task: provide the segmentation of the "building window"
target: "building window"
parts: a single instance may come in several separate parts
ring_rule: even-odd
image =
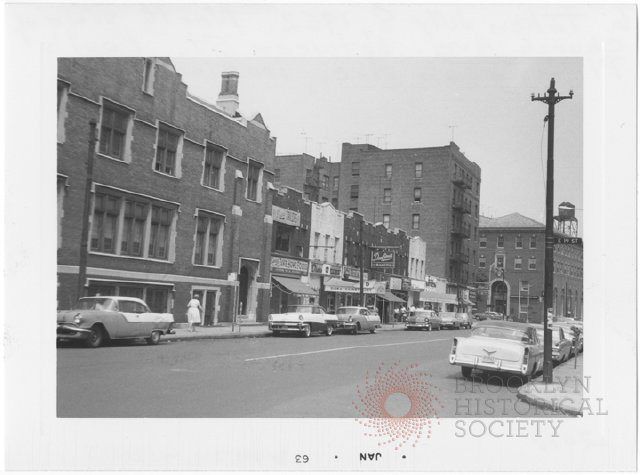
[[[280,174],[280,170],[281,169],[278,168],[274,169],[274,182],[279,184],[281,176]]]
[[[116,239],[118,232],[118,219],[120,211],[120,197],[100,193],[96,193],[94,200],[94,207],[91,238],[91,250],[100,252],[116,254]]]
[[[503,235],[499,235],[497,238],[497,248],[504,248],[504,237]]]
[[[385,164],[385,176],[388,180],[389,179],[392,177],[392,164]]]
[[[486,258],[485,256],[481,254],[479,257],[478,262],[478,267],[481,268],[486,268]]]
[[[351,199],[358,199],[359,197],[359,185],[351,185],[351,190],[350,195]]]
[[[208,143],[205,150],[205,156],[202,185],[216,189],[221,189],[223,188],[222,184],[224,175],[224,170],[225,154],[224,150]]]
[[[351,166],[352,170],[351,169],[352,176],[359,176],[360,174],[360,163],[358,162],[352,162]]]
[[[150,58],[146,58],[144,64],[143,87],[143,92],[148,94],[153,95],[154,90],[155,70],[156,65],[154,59]]]
[[[288,253],[290,252],[293,229],[289,226],[281,224],[278,224],[276,229],[275,250]]]
[[[390,215],[388,214],[383,214],[383,224],[385,228],[389,228],[390,224]]]
[[[384,190],[383,199],[383,203],[391,203],[391,188],[385,188]]]
[[[414,202],[421,202],[421,189],[420,187],[416,187],[415,189],[414,187]]]
[[[151,213],[151,227],[148,256],[151,258],[162,259],[167,259],[168,255],[170,232],[173,216],[172,210],[159,206],[153,205]]]
[[[536,239],[536,235],[532,235],[530,238],[530,249],[536,249],[537,245]]]
[[[420,228],[420,215],[418,214],[413,214],[412,217],[412,229],[416,230]]]
[[[475,215],[477,219],[479,216],[479,211],[478,206],[476,203],[474,206],[475,210]]]
[[[522,237],[521,235],[517,235],[515,239],[515,248],[518,249],[522,249],[523,247],[523,242]]]
[[[521,270],[522,268],[522,258],[518,256],[514,260],[514,270]]]
[[[100,129],[99,152],[104,155],[121,160],[125,159],[124,158],[128,126],[131,118],[131,114],[105,101],[103,104]]]
[[[486,235],[481,233],[480,237],[479,238],[479,248],[486,248],[487,246],[487,239]]]
[[[60,249],[62,244],[62,219],[64,215],[64,197],[66,193],[66,178],[58,175],[57,180],[57,248]]]
[[[496,255],[496,267],[499,268],[503,269],[505,264],[505,256],[503,255]]]
[[[179,144],[181,137],[177,132],[161,125],[158,130],[156,152],[155,162],[154,167],[155,171],[165,174],[176,176],[176,167]]]
[[[142,256],[146,222],[148,217],[148,208],[147,204],[143,202],[139,202],[128,199],[125,202],[125,209],[121,242],[121,255]]]
[[[249,160],[248,170],[247,177],[247,183],[246,198],[250,200],[260,202],[261,194],[262,182],[263,166],[262,164],[253,160]]]
[[[415,178],[422,178],[423,166],[422,162],[416,162],[415,165]]]
[[[223,227],[224,220],[222,216],[215,215],[201,211],[199,211],[197,216],[195,247],[194,252],[194,265],[220,266],[222,245]]]
[[[62,82],[58,80],[57,87],[57,143],[65,143],[65,122],[67,114],[67,105],[68,97],[69,85]]]
[[[534,257],[528,259],[528,269],[531,270],[536,270],[536,258]]]
[[[525,292],[530,292],[529,283],[530,282],[522,280],[524,281],[520,281],[520,291]]]
[[[323,175],[322,178],[322,182],[321,180],[322,187],[324,190],[328,190],[329,188],[329,178],[327,175]]]
[[[339,178],[340,177],[336,176],[334,177],[333,178],[333,189],[338,189],[339,185]]]

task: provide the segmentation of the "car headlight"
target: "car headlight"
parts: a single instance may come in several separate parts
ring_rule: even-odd
[[[429,319],[426,317],[425,316],[424,321],[425,323],[429,323]]]
[[[76,324],[80,324],[82,321],[82,317],[80,315],[76,315],[74,318],[73,322]]]
[[[348,318],[348,320],[349,322],[353,321],[353,316],[350,315]]]
[[[303,315],[299,315],[299,319],[301,322],[304,318]]]

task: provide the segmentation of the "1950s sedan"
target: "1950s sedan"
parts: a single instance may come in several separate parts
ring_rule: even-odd
[[[426,309],[419,309],[414,311],[410,311],[406,323],[406,330],[421,329],[425,329],[429,331],[436,330],[440,330],[441,326],[441,319],[435,311]]]
[[[98,347],[112,339],[122,339],[145,338],[149,344],[158,344],[162,335],[168,333],[172,333],[173,315],[168,313],[157,313],[151,312],[146,303],[141,299],[117,296],[98,296],[81,298],[76,309],[71,310],[59,311],[57,315],[57,340],[84,340],[89,347]]]
[[[564,362],[570,358],[572,349],[572,342],[570,339],[566,338],[564,329],[554,324],[552,328],[552,360],[557,363],[561,363]],[[544,326],[540,324],[535,324],[539,340],[543,345],[544,341]]]
[[[531,324],[486,320],[476,324],[469,337],[458,337],[453,339],[453,343],[449,357],[450,364],[461,366],[462,376],[470,377],[474,369],[489,372],[502,372],[520,375],[524,380],[542,370],[543,360],[543,347],[538,338],[535,326]]]
[[[288,306],[286,313],[272,314],[268,316],[269,328],[275,337],[283,332],[296,332],[308,337],[314,332],[322,332],[329,336],[332,335],[334,329],[339,326],[339,322],[336,316],[328,313],[319,305],[306,304]]]
[[[379,315],[375,312],[364,307],[352,306],[339,307],[336,314],[340,324],[339,328],[343,328],[353,334],[356,334],[360,331],[368,331],[371,333],[375,333],[376,329],[381,327],[381,320]]]

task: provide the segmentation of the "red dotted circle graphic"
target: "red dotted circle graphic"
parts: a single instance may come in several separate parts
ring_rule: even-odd
[[[444,407],[435,393],[439,389],[428,381],[430,373],[418,369],[418,364],[402,366],[397,362],[390,365],[380,364],[372,378],[367,371],[363,388],[357,386],[357,400],[352,403],[362,419],[357,419],[365,428],[365,436],[380,438],[378,446],[393,445],[396,451],[407,444],[415,446],[421,437],[431,438],[431,426],[434,421],[439,423],[436,409]],[[387,406],[391,399],[408,401],[409,409],[401,415],[390,413]]]

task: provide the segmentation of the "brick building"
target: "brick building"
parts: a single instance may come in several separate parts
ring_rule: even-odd
[[[318,203],[329,202],[338,209],[338,195],[340,168],[340,162],[331,162],[325,157],[316,158],[308,154],[304,153],[297,155],[276,155],[275,160],[275,185],[289,187],[302,191],[304,198]]]
[[[312,289],[309,285],[309,251],[311,216],[311,203],[303,198],[302,193],[291,188],[280,188],[273,198],[272,212],[273,226],[271,256],[271,279],[272,283],[270,313],[279,313],[285,310],[287,306],[302,303],[308,303],[313,299],[317,301],[319,291]]]
[[[542,322],[544,305],[545,225],[518,213],[514,213],[498,218],[488,218],[481,215],[479,237],[478,279],[486,283],[479,288],[478,311],[491,310],[500,312],[516,319],[534,322]],[[554,314],[566,316],[568,312],[581,319],[583,298],[582,279],[582,247],[572,244],[561,244],[554,247]],[[557,232],[555,236],[564,236]]]
[[[250,319],[265,319],[268,311],[271,229],[269,211],[276,143],[259,114],[249,121],[238,113],[238,73],[223,73],[221,91],[216,106],[191,95],[169,58],[63,58],[58,62],[58,308],[71,308],[78,296],[78,283],[90,120],[98,124],[90,199],[86,282],[81,282],[83,293],[119,294],[144,298],[155,311],[172,311],[177,321],[184,321],[187,302],[193,292],[200,295],[205,311],[205,323],[230,320],[234,307]]]
[[[369,144],[343,144],[340,174],[339,201],[340,209],[347,211],[356,211],[364,215],[367,220],[383,223],[386,227],[405,229],[410,236],[420,236],[426,243],[426,274],[443,277],[456,284],[461,292],[476,281],[477,263],[477,231],[479,216],[481,173],[480,167],[466,158],[454,142],[446,146],[405,149],[392,149],[384,150]]]

